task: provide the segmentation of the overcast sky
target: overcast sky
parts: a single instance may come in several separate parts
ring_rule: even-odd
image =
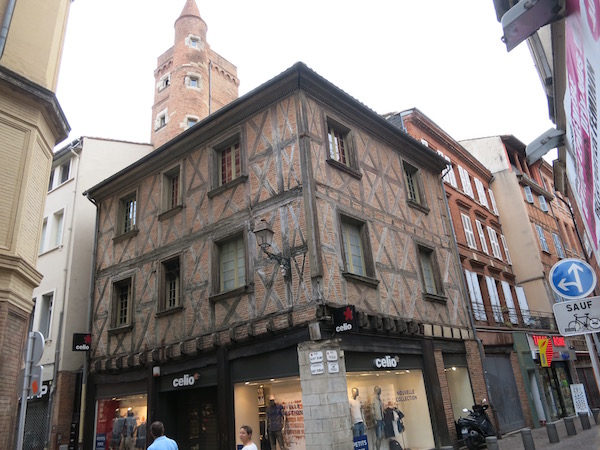
[[[545,96],[526,43],[508,53],[500,39],[503,30],[496,19],[492,0],[373,0],[369,2],[352,0],[305,0],[299,3],[280,0],[242,0],[214,1],[196,0],[200,13],[208,26],[208,42],[212,49],[238,67],[240,96],[272,78],[298,61],[302,61],[322,76],[380,114],[417,107],[457,140],[501,134],[513,134],[526,144],[551,127]],[[175,23],[186,0],[77,0],[72,3],[61,66],[57,96],[72,129],[67,142],[82,136],[99,137],[149,143],[157,57],[173,45]]]

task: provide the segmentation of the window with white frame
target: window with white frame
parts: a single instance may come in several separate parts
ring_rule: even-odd
[[[476,226],[478,233],[482,250],[484,253],[489,254],[487,243],[484,232],[482,223],[478,220],[476,220]]]
[[[470,248],[477,249],[477,247],[470,217],[462,213],[461,212],[461,217],[466,238],[467,244]]]
[[[441,151],[437,150],[437,153],[441,156],[445,158],[448,163],[447,166],[446,170],[444,171],[443,180],[455,188],[457,188],[457,182],[453,168],[452,163],[449,157],[445,155]]]
[[[513,324],[518,324],[518,318],[512,294],[511,288],[508,282],[504,281],[501,281],[501,284],[503,292],[506,305],[508,309],[509,320]]]
[[[237,141],[227,145],[219,150],[219,185],[221,186],[228,183],[241,176],[242,172],[242,159],[240,142],[238,139]]]
[[[485,191],[483,184],[478,178],[474,178],[480,204],[484,206],[489,209],[489,205],[487,199]]]
[[[60,184],[64,183],[70,179],[71,159],[70,159],[62,164],[61,163],[60,170]]]
[[[552,233],[552,235],[557,254],[557,256],[561,258],[565,258],[565,254],[563,250],[563,247],[561,243],[560,238],[557,233]]]
[[[497,206],[493,192],[491,189],[488,189],[488,192],[490,199],[493,212],[497,215],[499,215],[499,213],[497,207]]]
[[[245,246],[243,236],[239,235],[226,240],[217,244],[217,250],[219,262],[218,272],[219,276],[218,292],[226,292],[246,285],[246,263]]]
[[[42,224],[39,252],[42,253],[58,247],[63,244],[64,218],[65,210],[61,209],[49,216],[44,218]]]
[[[503,323],[503,318],[502,309],[497,289],[496,280],[489,276],[485,276],[486,282],[494,319],[498,323]]]
[[[534,198],[530,186],[524,186],[524,189],[526,200],[528,203],[533,204],[534,202]]]
[[[464,168],[459,165],[458,166],[459,176],[460,176],[462,187],[463,192],[470,197],[474,199],[474,196],[471,183],[469,174],[468,173]]]
[[[545,212],[548,212],[548,206],[545,198],[543,195],[539,195],[538,198],[540,205],[541,210]]]
[[[356,166],[352,152],[352,139],[351,130],[330,118],[327,118],[327,141],[328,149],[327,159],[344,165],[356,169]]]
[[[60,165],[52,168],[50,172],[50,176],[48,186],[48,192],[60,186],[65,183],[71,179],[71,168],[72,158],[71,158],[64,162]]]
[[[43,335],[45,339],[49,339],[51,334],[52,314],[53,307],[54,293],[48,293],[41,296],[41,304],[39,308],[35,307],[39,312],[38,327],[38,331]]]
[[[491,246],[493,256],[500,260],[502,260],[501,250],[499,245],[496,231],[492,228],[488,226],[487,228]]]
[[[540,245],[542,250],[548,253],[549,253],[549,248],[542,227],[536,223],[535,227],[539,238]]]
[[[510,264],[512,264],[512,262],[506,239],[504,235],[501,235],[501,240],[503,245],[506,258],[506,261]]]
[[[479,278],[477,274],[468,270],[465,270],[465,275],[469,292],[473,313],[474,319],[480,321],[484,321],[488,319],[486,314],[480,287],[479,282]]]
[[[531,317],[527,299],[523,287],[519,286],[515,286],[515,291],[517,299],[523,320],[525,324],[529,324],[531,320]]]

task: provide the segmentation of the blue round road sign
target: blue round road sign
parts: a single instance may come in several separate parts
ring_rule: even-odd
[[[586,297],[592,292],[596,285],[596,275],[591,266],[584,261],[574,258],[568,258],[560,261],[553,266],[549,275],[550,283],[553,290],[561,296],[567,299],[578,299]]]

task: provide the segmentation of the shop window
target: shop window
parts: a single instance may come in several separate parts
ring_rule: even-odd
[[[94,450],[115,449],[128,449],[143,450],[147,449],[146,435],[149,431],[147,427],[147,395],[143,394],[96,399]]]
[[[464,417],[465,415],[463,411],[464,408],[471,409],[475,402],[473,396],[472,389],[468,369],[467,367],[461,367],[454,365],[448,365],[444,369],[452,403],[453,418],[456,422],[459,417]]]
[[[119,328],[126,327],[131,325],[132,308],[133,298],[133,281],[131,277],[114,283],[113,286],[113,305],[112,320],[111,322],[112,328]]]
[[[161,263],[161,290],[159,300],[159,311],[164,311],[171,310],[180,306],[181,304],[181,280],[180,257],[179,255]]]
[[[440,274],[434,249],[422,245],[418,245],[418,254],[424,291],[426,295],[438,296],[442,296],[443,292]]]
[[[224,241],[217,243],[218,263],[218,283],[215,284],[218,286],[218,292],[224,292],[245,286],[246,282],[246,266],[245,243],[242,235],[237,236]]]

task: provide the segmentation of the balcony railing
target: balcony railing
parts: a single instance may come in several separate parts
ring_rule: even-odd
[[[553,313],[530,310],[518,310],[515,308],[510,308],[495,306],[490,306],[482,307],[473,305],[472,308],[475,321],[477,326],[483,326],[507,328],[521,328],[547,330],[554,331],[558,330]]]

